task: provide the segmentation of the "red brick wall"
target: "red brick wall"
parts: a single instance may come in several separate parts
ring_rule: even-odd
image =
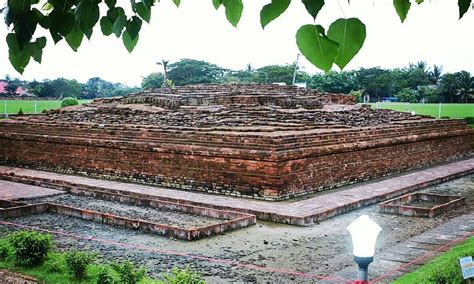
[[[288,197],[354,181],[377,177],[465,156],[474,153],[474,130],[467,128],[465,124],[451,121],[439,122],[431,122],[356,129],[307,130],[275,137],[269,136],[264,133],[251,136],[230,132],[224,136],[207,132],[148,129],[100,128],[84,125],[66,125],[0,124],[0,163],[26,166],[63,172],[118,178],[138,182],[146,182],[189,190],[198,190],[265,198]]]

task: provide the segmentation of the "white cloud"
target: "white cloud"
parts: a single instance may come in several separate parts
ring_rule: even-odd
[[[93,76],[99,76],[107,80],[137,85],[141,82],[141,77],[160,69],[154,62],[164,58],[174,61],[183,58],[192,58],[205,60],[229,68],[240,69],[250,62],[255,67],[271,64],[281,64],[293,62],[298,52],[294,37],[296,31],[301,25],[311,23],[312,19],[306,12],[300,1],[293,1],[287,12],[262,30],[259,21],[259,11],[266,1],[246,0],[242,19],[237,29],[233,27],[226,21],[223,9],[215,11],[210,0],[183,0],[179,9],[174,6],[171,0],[162,0],[153,10],[151,24],[143,24],[139,43],[132,54],[128,54],[121,41],[113,36],[103,37],[99,29],[95,30],[91,42],[85,40],[77,53],[73,52],[63,40],[55,46],[48,37],[49,43],[43,54],[43,61],[41,65],[32,61],[24,73],[24,79],[38,79],[62,77],[73,78],[84,81]],[[327,28],[330,23],[339,17],[359,17],[367,26],[367,38],[363,49],[346,68],[351,69],[362,67],[380,66],[389,68],[406,66],[410,62],[424,60],[431,64],[443,65],[445,72],[455,72],[463,69],[474,73],[474,41],[472,36],[474,24],[474,11],[470,10],[462,20],[458,20],[458,10],[456,1],[427,1],[421,5],[413,4],[405,23],[401,24],[390,1],[360,0],[352,1],[350,6],[343,0],[327,1],[318,18],[318,22]],[[0,44],[0,77],[9,74],[16,76],[14,69],[9,64],[6,43]],[[309,72],[317,72],[304,58],[301,65]],[[4,38],[8,31],[3,24],[0,28],[0,38]],[[124,0],[118,3],[126,4],[129,2]]]

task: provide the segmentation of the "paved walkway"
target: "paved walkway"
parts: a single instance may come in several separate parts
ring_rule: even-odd
[[[94,179],[27,169],[0,166],[0,178],[7,179],[12,172],[15,177],[21,177],[34,179],[59,185],[66,185],[86,190],[95,189],[153,198],[214,208],[237,211],[254,214],[260,219],[283,223],[298,225],[309,225],[334,216],[407,193],[469,174],[474,173],[474,158],[471,158],[421,170],[407,174],[372,182],[323,192],[307,199],[291,202],[274,202],[207,194],[166,188]]]
[[[379,283],[389,283],[398,278],[404,274],[415,270],[435,257],[463,241],[470,236],[474,236],[474,213],[470,213],[453,219],[439,226],[425,232],[420,235],[411,238],[404,242],[389,248],[375,255],[374,261],[369,267],[369,274],[370,280]],[[354,266],[343,270],[335,275],[346,279],[357,279],[357,267],[354,262]],[[325,283],[332,283],[326,281]]]
[[[44,197],[65,193],[63,191],[55,190],[43,187],[34,186],[17,183],[8,181],[0,180],[0,199],[5,199],[9,200],[13,199],[17,200],[18,199],[26,199]]]

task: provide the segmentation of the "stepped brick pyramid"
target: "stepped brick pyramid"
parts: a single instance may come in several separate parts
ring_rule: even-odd
[[[474,151],[474,130],[461,120],[441,120],[387,110],[373,110],[366,106],[356,105],[352,97],[346,95],[328,94],[290,86],[264,85],[199,85],[162,89],[116,98],[96,100],[91,104],[50,111],[42,115],[0,121],[0,163],[73,174],[146,183],[186,190],[195,190],[272,200],[279,200],[353,182],[405,171],[472,155]]]

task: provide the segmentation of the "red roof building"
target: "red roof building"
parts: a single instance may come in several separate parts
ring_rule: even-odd
[[[8,83],[4,81],[0,81],[0,94],[3,93],[7,93],[6,88],[8,84]],[[20,86],[16,89],[15,94],[17,95],[21,95],[27,92],[26,91],[22,86]]]

